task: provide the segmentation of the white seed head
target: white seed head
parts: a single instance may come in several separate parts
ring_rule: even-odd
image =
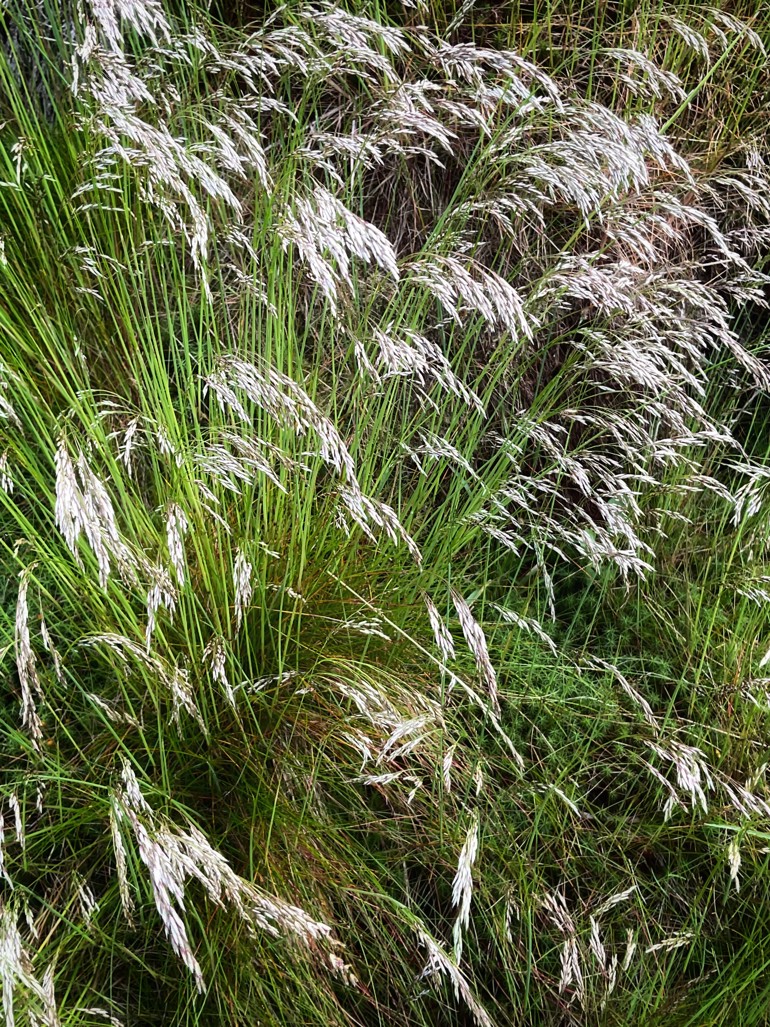
[[[468,927],[473,889],[472,869],[478,853],[479,820],[476,814],[467,832],[458,860],[458,865],[453,882],[452,897],[452,903],[454,907],[459,907],[453,930],[455,960],[459,963],[462,955],[462,933]]]
[[[235,555],[233,569],[233,579],[235,598],[234,602],[236,621],[236,628],[240,630],[244,612],[250,603],[253,591],[252,579],[253,567],[247,558],[242,548],[238,548]]]
[[[497,676],[489,656],[486,640],[483,630],[473,615],[470,607],[460,594],[453,590],[452,598],[466,642],[474,657],[479,672],[487,687],[494,711],[498,715],[500,710],[497,692]]]
[[[17,671],[21,690],[22,702],[21,709],[23,725],[29,733],[34,746],[38,749],[42,734],[42,722],[37,710],[36,697],[42,698],[42,691],[37,668],[37,662],[32,648],[29,627],[28,591],[30,575],[34,567],[30,567],[20,571],[15,620],[15,651]]]
[[[740,882],[739,875],[741,864],[741,856],[739,843],[736,837],[729,842],[727,853],[729,867],[730,877],[735,886],[736,892],[740,891]]]
[[[169,557],[179,585],[184,585],[186,577],[186,563],[184,543],[184,539],[189,527],[188,521],[181,507],[177,503],[171,502],[166,509],[166,534]]]

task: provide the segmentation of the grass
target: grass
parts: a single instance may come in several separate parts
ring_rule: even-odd
[[[766,1024],[765,954],[770,805],[767,789],[767,388],[766,274],[770,190],[765,136],[769,24],[759,5],[544,4],[285,6],[268,17],[243,6],[227,25],[203,6],[113,5],[5,5],[0,52],[0,557],[3,569],[1,650],[8,684],[2,704],[0,975],[6,1024],[327,1025]]]

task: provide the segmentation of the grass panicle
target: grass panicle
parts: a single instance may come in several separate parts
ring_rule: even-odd
[[[5,573],[0,821],[0,976],[6,1025],[394,1025],[765,1024],[767,1017],[768,756],[768,333],[770,182],[766,133],[770,20],[760,3],[522,4],[294,0],[263,13],[255,5],[89,0],[76,4],[5,2],[0,9],[0,554]]]

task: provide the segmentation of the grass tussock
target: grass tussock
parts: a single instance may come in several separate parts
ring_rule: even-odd
[[[767,330],[770,183],[766,134],[770,21],[760,4],[572,4],[290,3],[266,13],[240,7],[228,26],[203,4],[88,2],[76,5],[6,1],[0,9],[0,552],[3,568],[0,976],[5,1024],[362,1025],[765,1024],[767,1015],[768,681]]]

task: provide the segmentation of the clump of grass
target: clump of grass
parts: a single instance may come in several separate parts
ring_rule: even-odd
[[[763,1023],[762,911],[769,804],[765,782],[766,447],[755,410],[770,381],[754,310],[765,303],[770,182],[750,96],[739,93],[722,133],[713,111],[738,73],[749,91],[766,81],[765,26],[752,12],[648,7],[632,19],[621,5],[601,37],[556,3],[531,24],[517,7],[492,30],[470,4],[455,12],[288,4],[248,30],[225,28],[195,4],[176,12],[160,3],[3,8],[0,299],[0,539],[6,572],[0,858],[0,967],[6,1023],[349,1024],[723,1022]]]

